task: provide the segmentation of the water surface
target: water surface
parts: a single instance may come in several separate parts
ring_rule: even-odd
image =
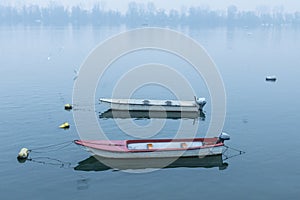
[[[33,148],[79,139],[74,125],[72,113],[64,110],[62,105],[71,102],[74,73],[74,69],[78,70],[90,51],[100,42],[127,29],[124,27],[31,27],[15,26],[9,27],[1,26],[0,31],[0,72],[1,76],[0,131],[2,137],[0,171],[1,176],[0,187],[1,196],[5,199],[33,198],[38,199],[69,199],[96,198],[109,199],[124,198],[153,199],[157,198],[172,199],[194,198],[235,199],[297,199],[300,189],[298,181],[300,177],[299,169],[300,158],[297,152],[300,137],[299,128],[300,109],[299,105],[300,89],[299,68],[300,64],[299,55],[300,37],[299,30],[291,28],[228,29],[224,28],[206,29],[177,28],[181,31],[201,43],[216,63],[224,80],[227,96],[227,112],[224,130],[230,134],[232,139],[227,145],[244,150],[246,154],[226,160],[227,168],[220,171],[218,167],[182,167],[168,168],[149,173],[135,174],[111,170],[75,170],[79,163],[89,158],[91,154],[72,144],[58,151],[31,154],[32,160],[21,164],[17,161],[16,156],[21,147]],[[153,59],[173,66],[180,61],[151,52],[144,52],[127,58],[122,63],[132,62],[136,64]],[[173,136],[181,120],[191,124],[191,130],[194,125],[194,119],[167,119],[163,130],[153,137],[161,138]],[[98,119],[111,138],[131,138],[116,127],[113,119]],[[146,98],[148,92],[152,95],[165,94],[164,98],[171,98],[173,94],[162,88],[150,86],[136,92],[137,97]],[[185,71],[199,94],[209,98],[204,84],[189,71]],[[210,106],[209,101],[205,109],[205,120],[197,120],[199,134],[206,132],[210,119]],[[96,96],[110,94],[110,84],[100,86]],[[58,125],[65,121],[71,122],[71,128],[67,130],[59,130]],[[276,75],[278,80],[274,82],[265,82],[266,75]],[[134,122],[142,126],[149,124],[149,119],[141,119]],[[104,112],[107,108],[97,104],[95,113]],[[79,109],[90,109],[83,106]],[[117,68],[112,70],[117,73]]]

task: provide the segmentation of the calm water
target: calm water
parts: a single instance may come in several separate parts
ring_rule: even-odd
[[[71,102],[74,73],[74,69],[78,69],[91,50],[100,42],[115,34],[125,31],[127,27],[104,27],[100,28],[84,27],[41,28],[40,27],[0,27],[0,96],[0,132],[2,137],[0,167],[0,190],[2,199],[76,199],[89,198],[114,199],[118,198],[133,199],[188,199],[193,198],[234,199],[298,199],[300,194],[299,173],[300,159],[298,148],[300,137],[299,130],[300,108],[299,104],[300,92],[300,61],[299,57],[300,43],[300,31],[292,28],[228,29],[177,29],[198,41],[204,46],[217,65],[223,78],[227,95],[227,114],[224,130],[230,134],[232,139],[227,145],[244,150],[246,154],[223,161],[229,164],[226,169],[220,170],[218,166],[194,167],[172,167],[149,173],[134,174],[108,169],[98,164],[92,165],[91,155],[73,144],[58,151],[31,154],[32,161],[18,163],[16,156],[21,147],[32,149],[47,145],[71,141],[79,138],[73,120],[72,112],[64,111],[63,104]],[[159,61],[169,65],[185,66],[174,58],[152,52],[142,52],[115,63],[114,67],[131,61],[135,65],[151,60]],[[172,94],[165,89],[155,86],[148,86],[137,91],[134,95],[145,99],[149,93],[154,97],[173,98]],[[131,138],[117,128],[113,119],[98,119],[110,138]],[[192,129],[198,124],[199,133],[204,133],[208,126],[210,117],[210,107],[209,102],[205,108],[205,120],[183,119]],[[164,128],[153,137],[172,137],[181,119],[167,119]],[[185,71],[197,91],[197,95],[209,98],[204,84],[190,71]],[[104,79],[104,85],[97,90],[97,97],[109,95],[111,90],[108,78]],[[67,130],[59,130],[58,125],[65,121],[69,121],[72,127]],[[265,82],[266,75],[276,75],[278,79],[275,83]],[[144,126],[151,122],[147,119],[133,120],[138,125]],[[97,104],[95,113],[104,112],[107,108]],[[112,67],[112,78],[123,73]],[[76,109],[91,109],[83,106]],[[79,163],[91,164],[83,166]]]

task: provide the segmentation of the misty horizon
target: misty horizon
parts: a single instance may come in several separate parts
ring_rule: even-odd
[[[237,6],[231,5],[225,11],[219,10],[211,10],[210,8],[194,7],[188,7],[182,12],[175,10],[170,10],[168,13],[166,10],[158,9],[154,3],[142,4],[132,2],[128,4],[128,9],[126,13],[122,13],[114,10],[106,10],[99,4],[95,4],[89,12],[87,10],[79,6],[74,6],[68,9],[62,5],[53,4],[48,7],[41,7],[37,5],[29,5],[22,8],[22,9],[10,6],[0,6],[0,24],[8,25],[17,24],[40,25],[38,24],[49,25],[59,25],[74,24],[83,25],[87,24],[98,25],[117,25],[124,24],[136,26],[150,26],[154,25],[173,26],[181,25],[204,26],[214,27],[217,26],[267,26],[300,25],[300,12],[286,13],[281,9],[275,10],[271,13],[267,12],[265,8],[258,9],[257,11],[249,11],[239,10]]]
[[[300,11],[300,2],[296,0],[291,0],[287,1],[281,0],[274,0],[270,2],[262,2],[258,0],[247,1],[231,0],[225,0],[227,1],[219,0],[212,1],[206,0],[190,0],[183,2],[179,0],[172,0],[172,2],[167,0],[163,1],[157,0],[151,0],[147,1],[143,0],[100,0],[89,0],[85,1],[79,0],[46,0],[42,1],[34,0],[25,0],[21,1],[17,0],[4,0],[0,2],[0,6],[10,7],[18,9],[23,9],[23,7],[37,6],[41,8],[45,8],[53,6],[62,6],[66,9],[70,11],[72,7],[76,7],[78,6],[83,10],[91,11],[95,5],[99,5],[102,9],[107,11],[112,10],[117,11],[123,14],[128,11],[128,5],[133,2],[142,7],[146,7],[150,3],[154,5],[157,10],[164,10],[168,12],[172,10],[176,10],[179,12],[184,12],[187,8],[192,7],[199,7],[205,9],[215,10],[222,11],[226,11],[229,6],[236,6],[238,10],[245,11],[252,11],[269,13],[280,12],[287,13]]]

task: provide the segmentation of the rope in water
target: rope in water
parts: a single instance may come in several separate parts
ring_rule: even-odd
[[[61,160],[49,157],[34,157],[36,158],[32,158],[28,159],[29,161],[42,164],[49,165],[60,166],[62,168],[70,168],[72,167],[72,163],[70,162],[61,161]]]
[[[230,147],[224,144],[224,148],[225,146],[228,150],[229,149],[236,151],[241,153],[239,154],[243,154],[247,152],[234,148]]]
[[[28,150],[31,152],[38,153],[44,153],[48,152],[57,151],[62,149],[72,144],[73,143],[75,142],[73,141],[66,141],[68,142],[64,142],[56,144],[44,146]],[[56,148],[54,147],[58,147],[58,148],[46,151],[47,150],[42,151],[38,151],[42,149]]]
[[[226,160],[230,158],[235,157],[242,154],[244,154],[247,152],[234,148],[230,147],[224,144],[225,149],[226,148],[222,153],[225,158],[224,160]],[[239,153],[235,154],[228,156],[224,154],[228,151],[228,150],[229,149],[230,149]]]

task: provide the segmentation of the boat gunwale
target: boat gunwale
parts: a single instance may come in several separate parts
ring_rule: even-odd
[[[135,153],[154,152],[175,151],[185,151],[210,148],[224,146],[224,143],[217,143],[216,144],[217,138],[197,138],[193,139],[164,139],[142,140],[132,140],[116,141],[119,143],[114,143],[110,141],[112,143],[92,143],[96,141],[94,140],[75,140],[75,143],[82,146],[89,148],[108,152],[129,153]],[[171,142],[193,142],[195,141],[199,141],[204,142],[204,145],[200,146],[183,148],[164,148],[160,149],[156,148],[148,149],[128,149],[128,144],[141,143],[150,143]],[[211,140],[214,139],[215,143],[211,144],[205,144],[205,140],[206,140],[209,139]],[[100,148],[96,146],[102,146],[112,147],[114,148]],[[88,143],[96,145],[95,146],[91,145],[87,145],[84,143]],[[108,141],[103,141],[103,142],[107,142]]]
[[[181,102],[178,100],[165,100],[168,101],[177,102],[174,104],[169,104],[171,105],[165,104],[154,104],[150,102],[150,103],[145,104],[141,102],[141,103],[136,102],[138,103],[129,102],[129,100],[132,100],[132,99],[119,99],[124,101],[126,102],[118,101],[111,101],[114,99],[104,99],[100,98],[99,101],[106,103],[114,104],[129,105],[136,106],[134,105],[151,106],[156,106],[173,107],[197,107],[197,104],[193,101],[180,101],[183,102],[185,103],[179,103]],[[138,100],[141,101],[144,99],[134,99],[134,100]],[[158,100],[150,100],[153,101],[160,101]]]
[[[225,145],[222,143],[218,143],[220,144],[208,145],[198,146],[194,147],[184,148],[171,148],[155,149],[156,148],[150,149],[141,149],[133,150],[129,150],[125,153],[130,152],[134,153],[139,152],[159,152],[163,151],[161,152],[168,151],[185,151],[201,149],[211,148],[223,146]],[[122,151],[120,152],[124,152],[124,153],[126,152]],[[100,150],[102,150],[101,148]]]

